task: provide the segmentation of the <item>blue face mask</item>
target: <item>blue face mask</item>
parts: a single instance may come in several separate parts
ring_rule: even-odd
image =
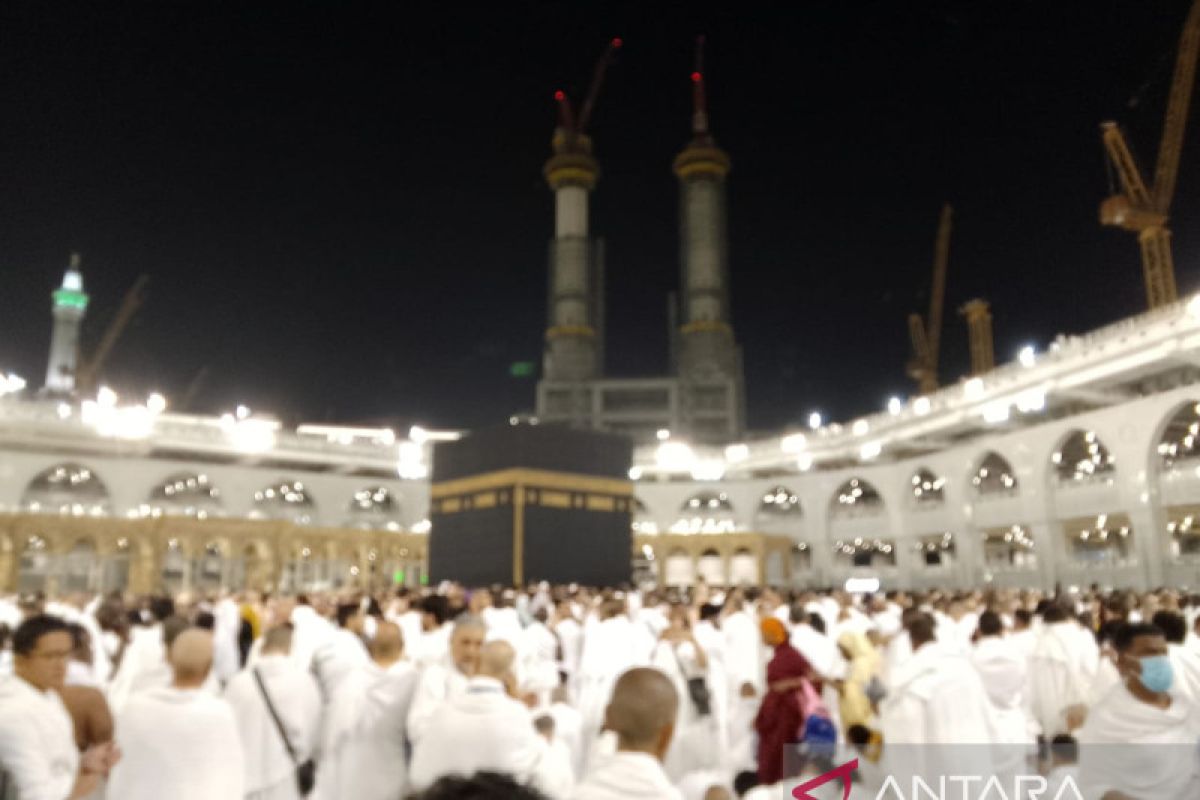
[[[1166,692],[1171,688],[1173,681],[1173,669],[1169,657],[1165,655],[1145,657],[1140,659],[1141,670],[1138,678],[1145,688],[1152,692]]]

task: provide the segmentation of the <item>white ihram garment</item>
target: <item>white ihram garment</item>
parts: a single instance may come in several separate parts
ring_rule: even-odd
[[[42,692],[16,675],[0,679],[0,770],[7,771],[15,785],[17,797],[23,800],[62,800],[69,795],[76,781],[80,757],[75,743],[73,722],[56,691]]]
[[[600,760],[574,792],[573,800],[682,800],[682,795],[671,783],[659,762],[651,755],[639,752],[619,751]]]
[[[1087,705],[1092,684],[1099,666],[1099,659],[1092,660],[1091,651],[1085,647],[1078,632],[1078,626],[1069,620],[1044,625],[1030,658],[1031,710],[1046,739],[1067,731],[1066,709],[1072,705]]]
[[[255,665],[236,674],[227,685],[224,696],[234,713],[245,756],[245,790],[248,796],[277,799],[298,798],[294,762],[289,755],[255,678],[254,671],[258,671],[300,763],[310,758],[316,747],[321,721],[321,699],[319,689],[312,675],[298,666],[287,655],[269,654],[258,659]]]
[[[408,780],[405,746],[407,718],[418,679],[418,671],[408,662],[400,661],[385,670],[373,662],[352,671],[342,682],[330,707],[317,774],[317,785],[313,800],[395,800],[406,795]]]
[[[133,696],[116,719],[116,741],[123,757],[111,773],[106,795],[117,800],[238,800],[244,796],[244,756],[233,712],[226,701],[201,690],[169,688],[148,689]]]
[[[1122,792],[1131,797],[1158,800],[1182,800],[1195,797],[1195,782],[1198,778],[1195,748],[1199,732],[1195,710],[1176,697],[1169,708],[1161,709],[1138,700],[1124,684],[1119,684],[1091,709],[1084,725],[1078,732],[1080,747],[1080,788],[1086,800],[1092,800],[1111,790]]]
[[[509,697],[500,681],[485,676],[470,679],[465,692],[452,698],[440,707],[414,748],[410,776],[411,787],[418,791],[425,789],[439,778],[448,774],[470,775],[483,770],[508,773],[521,782],[539,781],[539,773],[548,745],[534,730],[531,714],[523,704]]]
[[[707,679],[706,671],[700,667],[695,647],[689,642],[674,644],[664,640],[657,645],[651,664],[666,674],[674,685],[678,700],[674,734],[662,766],[671,780],[677,782],[688,773],[717,765],[728,754],[718,751],[715,721],[712,713],[701,717],[689,695],[688,679],[700,677]]]
[[[407,718],[407,737],[414,746],[419,742],[434,716],[444,702],[463,693],[467,687],[468,679],[454,664],[448,654],[439,662],[429,665],[421,673]]]

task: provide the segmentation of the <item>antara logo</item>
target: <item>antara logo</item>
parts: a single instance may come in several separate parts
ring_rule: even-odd
[[[1068,775],[1052,795],[1047,779],[1039,775],[1019,775],[1012,778],[1012,793],[1007,792],[1005,784],[996,775],[989,778],[973,775],[969,776],[942,776],[934,782],[914,775],[911,782],[911,792],[906,794],[899,781],[893,776],[888,776],[873,800],[997,800],[1083,800],[1083,796],[1074,779]],[[852,773],[858,766],[858,759],[853,759],[792,789],[793,800],[819,800],[808,793],[834,779],[840,779],[842,788],[842,800],[850,800]]]

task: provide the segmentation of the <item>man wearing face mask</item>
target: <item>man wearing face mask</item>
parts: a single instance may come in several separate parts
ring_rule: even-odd
[[[1084,797],[1108,800],[1170,800],[1194,796],[1194,781],[1200,778],[1194,753],[1200,732],[1197,710],[1171,692],[1174,679],[1167,642],[1160,627],[1143,623],[1127,623],[1119,628],[1112,639],[1121,680],[1094,706],[1078,736],[1081,747],[1080,782]]]

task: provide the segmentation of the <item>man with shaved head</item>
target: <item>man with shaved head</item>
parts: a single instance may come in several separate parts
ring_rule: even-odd
[[[617,753],[598,762],[576,790],[573,800],[680,800],[681,794],[670,782],[663,769],[662,762],[673,738],[679,698],[672,681],[661,671],[651,668],[634,668],[623,673],[617,681],[605,713],[604,729],[616,735]]]
[[[411,662],[404,659],[405,643],[400,627],[393,622],[379,622],[369,648],[370,662],[347,675],[333,699],[326,722],[314,797],[323,800],[350,798],[354,800],[392,800],[407,794],[406,743],[406,722],[419,675]]]
[[[449,641],[449,649],[445,656],[425,667],[420,679],[408,718],[408,736],[415,746],[420,741],[435,712],[446,700],[454,698],[465,691],[468,681],[477,671],[480,653],[487,631],[486,625],[480,617],[464,613],[454,622]]]
[[[218,798],[241,798],[244,793],[244,756],[234,715],[226,701],[202,690],[214,662],[212,633],[191,627],[176,636],[167,653],[173,676],[171,686],[152,688],[135,694],[116,718],[117,743],[126,757],[113,771],[106,796],[126,800],[208,800]]]
[[[293,758],[287,750],[290,744],[297,762],[302,763],[310,758],[317,744],[322,706],[320,691],[315,677],[291,658],[294,632],[290,623],[269,628],[262,638],[260,654],[256,661],[231,679],[225,691],[225,698],[233,710],[245,749],[246,791],[248,795],[265,800],[295,800],[299,798]],[[286,744],[272,715],[272,708],[282,724],[288,739]]]
[[[416,744],[411,765],[411,787],[420,791],[444,776],[452,774],[467,776],[481,770],[508,773],[520,781],[538,782],[543,779],[539,769],[544,765],[546,742],[537,735],[529,709],[517,699],[517,681],[514,670],[516,652],[507,641],[497,640],[483,644],[479,654],[478,668],[462,693],[447,700],[436,710],[425,733]]]

